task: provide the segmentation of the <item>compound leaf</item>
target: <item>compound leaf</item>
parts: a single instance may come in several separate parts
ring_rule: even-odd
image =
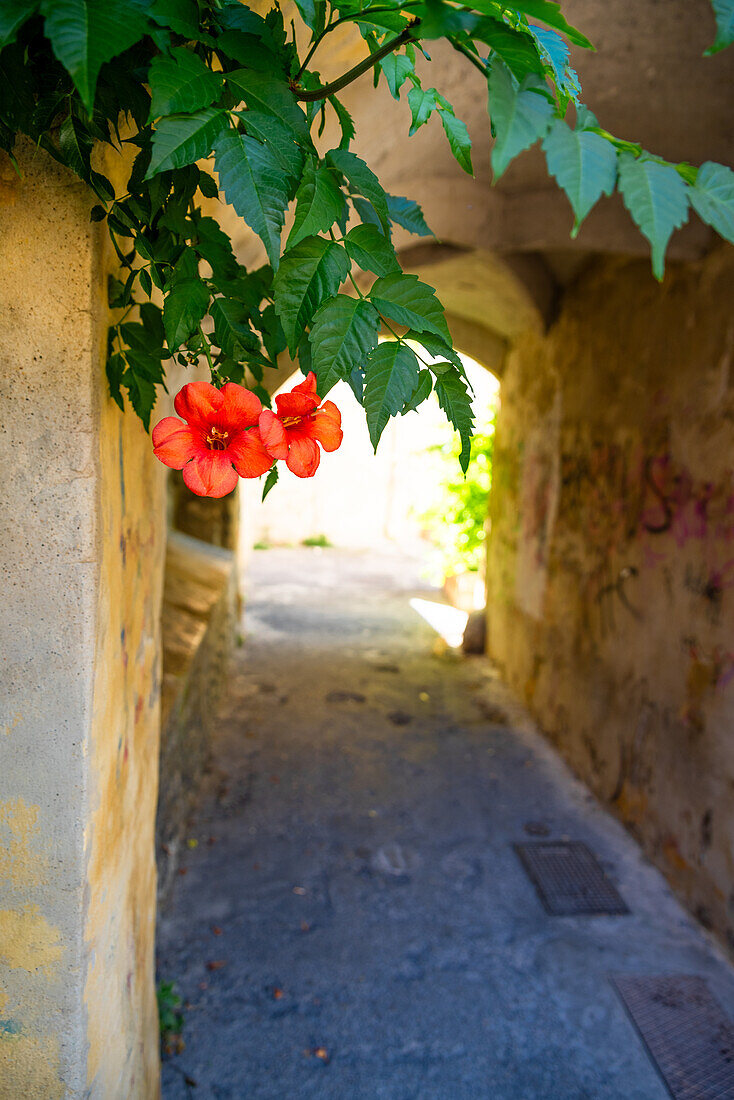
[[[363,365],[371,350],[378,343],[379,316],[369,301],[340,294],[324,303],[315,315],[309,337],[312,350],[312,365],[318,381],[318,392],[323,397],[339,379],[347,379],[355,368]]]
[[[227,129],[217,140],[215,148],[215,165],[226,200],[262,240],[273,269],[277,268],[280,252],[280,239],[285,217],[285,212],[289,199],[286,180],[275,158],[268,148],[248,135],[243,135],[232,129]]]
[[[305,237],[327,231],[342,215],[344,208],[344,198],[332,171],[324,164],[317,164],[311,159],[307,165],[296,194],[296,209],[293,224],[288,237],[287,247],[292,248]]]
[[[470,458],[474,420],[472,407],[465,381],[456,369],[452,368],[439,376],[434,384],[440,407],[460,436],[462,447],[459,460],[462,470],[466,472]]]
[[[494,60],[489,78],[489,110],[495,133],[495,140],[491,156],[493,170],[496,179],[500,177],[511,161],[520,153],[545,136],[553,116],[553,107],[542,91],[547,87],[531,74],[519,85],[503,62]]]
[[[412,349],[397,341],[385,341],[377,346],[370,354],[365,367],[364,405],[371,442],[375,451],[388,420],[399,413],[412,396],[417,385],[419,368],[417,359]]]
[[[689,187],[688,194],[691,204],[702,220],[713,227],[720,235],[734,244],[734,172],[726,166],[712,162],[706,162],[699,168],[694,186]]]
[[[417,331],[430,331],[450,343],[450,335],[441,304],[435,295],[434,289],[420,281],[417,276],[400,272],[380,278],[372,286],[369,296],[376,308],[384,316]]]
[[[672,231],[686,223],[688,215],[688,194],[686,184],[673,166],[624,152],[619,157],[619,187],[626,207],[640,230],[652,245],[652,266],[655,277],[659,280],[663,278],[665,253]]]
[[[342,245],[312,235],[304,239],[283,255],[273,286],[275,306],[283,328],[291,355],[294,355],[306,328],[311,322],[317,310],[326,299],[335,296],[339,287],[349,274],[350,262]]]
[[[351,229],[345,238],[345,245],[350,258],[361,268],[366,271],[371,271],[380,277],[401,271],[392,242],[380,230],[376,225],[362,224]]]
[[[45,34],[50,39],[54,54],[69,73],[87,109],[91,114],[99,71],[102,65],[129,48],[144,35],[148,26],[148,17],[134,0],[42,0],[41,11],[45,18]]]
[[[568,197],[575,215],[573,237],[577,234],[580,225],[602,194],[611,195],[614,189],[617,173],[617,156],[615,148],[608,140],[589,130],[571,130],[561,119],[554,119],[543,142],[548,168]]]
[[[191,114],[173,115],[160,119],[153,133],[151,161],[145,178],[149,179],[159,173],[169,169],[184,167],[208,155],[225,127],[227,119],[225,112],[211,107]]]
[[[473,170],[471,158],[471,142],[466,125],[451,112],[443,108],[439,108],[438,112],[452,152],[455,158],[463,170],[473,176]]]
[[[152,96],[150,119],[167,115],[192,112],[210,106],[220,93],[222,82],[221,75],[213,72],[197,55],[182,46],[171,51],[170,55],[159,55],[154,58],[149,71],[149,80]]]

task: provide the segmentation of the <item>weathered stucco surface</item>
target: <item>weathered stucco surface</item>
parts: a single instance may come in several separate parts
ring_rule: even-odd
[[[238,615],[238,585],[234,552],[175,531],[170,531],[167,544],[162,622],[163,638],[163,663],[160,768],[160,788],[156,828],[158,859],[158,897],[163,904],[169,897],[185,833],[209,759],[217,708],[221,703],[227,686]],[[211,512],[215,520],[221,520],[224,509]],[[207,516],[204,511],[198,517],[201,523]],[[215,533],[222,529],[215,521]]]
[[[149,440],[132,415],[123,416],[107,397],[103,366],[107,253],[100,228],[90,225],[87,190],[41,153],[21,151],[22,180],[3,169],[0,186],[0,397],[3,407],[0,446],[2,526],[0,548],[4,601],[0,645],[3,660],[0,731],[0,1098],[47,1100],[58,1097],[147,1098],[157,1094],[157,1033],[153,980],[154,867],[153,824],[157,779],[159,613],[164,534],[163,477],[150,453]]]
[[[566,292],[559,316],[546,337],[528,334],[507,358],[496,446],[489,565],[489,650],[573,767],[632,826],[651,855],[704,922],[734,944],[734,742],[730,734],[734,721],[734,346],[734,250],[724,247],[699,264],[670,268],[662,287],[653,282],[647,262],[602,261]]]

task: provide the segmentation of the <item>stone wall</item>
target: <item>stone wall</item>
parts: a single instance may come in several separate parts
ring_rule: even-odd
[[[89,222],[91,199],[86,188],[42,153],[26,147],[20,149],[21,178],[4,169],[0,177],[0,394],[2,404],[0,510],[4,519],[0,540],[4,603],[0,624],[2,664],[0,739],[0,1096],[1,1100],[75,1098],[148,1100],[158,1095],[158,1046],[154,978],[155,875],[153,837],[158,765],[160,609],[165,531],[164,474],[152,456],[149,439],[132,413],[122,414],[108,397],[103,364],[107,324],[106,285],[111,259],[103,230]]]
[[[671,266],[661,287],[652,280],[647,262],[605,261],[591,268],[566,292],[558,318],[546,336],[527,336],[509,355],[504,375],[497,437],[488,570],[488,635],[490,652],[574,769],[620,814],[702,921],[734,945],[734,502],[734,251],[725,247],[697,265]]]

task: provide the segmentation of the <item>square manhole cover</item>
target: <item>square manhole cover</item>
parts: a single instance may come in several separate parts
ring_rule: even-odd
[[[734,1026],[700,977],[685,975],[667,976],[616,976],[612,980],[674,1100],[732,1100],[734,1096]]]
[[[551,915],[621,915],[629,912],[624,901],[601,867],[593,853],[580,841],[539,841],[514,845],[515,849],[545,908]]]

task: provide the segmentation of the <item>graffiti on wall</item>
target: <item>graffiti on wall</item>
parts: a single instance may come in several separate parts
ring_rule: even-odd
[[[559,519],[563,532],[579,536],[588,584],[587,595],[601,606],[609,606],[610,600],[636,618],[641,615],[633,600],[634,582],[642,570],[673,563],[679,551],[694,543],[702,550],[696,565],[687,562],[684,583],[689,590],[705,599],[713,612],[719,610],[725,590],[734,587],[734,475],[730,470],[717,480],[696,478],[666,450],[648,451],[637,444],[593,443],[563,451],[561,458],[561,489]]]
[[[520,503],[521,531],[518,546],[515,590],[517,603],[525,613],[536,619],[541,619],[547,577],[552,534],[558,507],[560,481],[559,442],[561,409],[560,392],[557,392],[553,403],[544,416],[528,434],[524,453],[520,491]]]

